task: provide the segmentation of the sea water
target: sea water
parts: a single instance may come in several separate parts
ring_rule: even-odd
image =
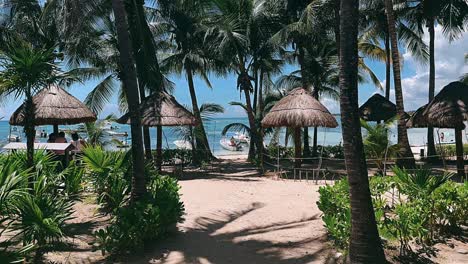
[[[205,129],[212,152],[216,155],[234,154],[222,148],[219,141],[223,138],[222,132],[225,126],[234,123],[240,123],[248,125],[248,118],[214,118],[204,121]],[[339,116],[336,116],[339,126],[336,128],[318,128],[318,145],[336,145],[342,143],[341,121]],[[423,128],[415,128],[413,129],[408,129],[408,136],[411,146],[420,146],[426,144],[427,140],[427,129]],[[0,142],[4,144],[8,141],[8,137],[11,128],[13,135],[21,135],[24,142],[25,138],[22,127],[11,127],[7,121],[0,121]],[[174,141],[180,140],[179,135],[175,129],[170,127],[163,127],[163,147],[172,149],[176,148]],[[454,142],[454,129],[439,129],[435,128],[436,143],[438,139],[437,135],[444,134],[444,143]],[[130,125],[112,124],[113,127],[117,127],[117,131],[122,133],[126,132],[130,135]],[[397,134],[396,125],[393,125],[390,129],[389,137],[392,143],[397,143]],[[156,146],[156,128],[150,128],[151,140],[151,145],[154,150]],[[52,132],[52,126],[40,126],[35,129],[40,132],[44,130],[48,133]],[[285,140],[285,129],[282,129],[279,136],[280,144],[284,145]],[[72,130],[77,129],[77,126],[69,125],[59,126],[59,129],[67,130]],[[227,133],[226,137],[230,138],[237,131],[232,131]],[[126,138],[121,137],[117,139],[130,142],[130,136]],[[309,128],[309,136],[313,137],[313,128]],[[269,143],[270,138],[267,134],[265,137],[265,143]],[[247,153],[249,147],[245,147],[241,153]],[[468,138],[464,132],[464,141],[468,141]],[[293,139],[289,139],[289,145],[292,146]],[[44,143],[47,139],[42,139],[38,140]],[[87,135],[81,134],[84,139]],[[70,138],[69,134],[66,138]],[[365,129],[362,133],[365,134]]]

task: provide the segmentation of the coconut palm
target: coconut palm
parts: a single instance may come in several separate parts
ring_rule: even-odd
[[[139,115],[139,94],[135,68],[130,37],[128,30],[128,26],[124,4],[122,0],[112,0],[112,6],[114,13],[118,39],[120,55],[120,65],[123,84],[128,105],[129,113],[131,120],[132,154],[133,173],[132,184],[131,200],[136,201],[146,193],[146,184],[143,146],[142,127]]]
[[[169,47],[168,54],[162,59],[162,66],[166,71],[185,75],[187,81],[192,104],[191,108],[199,124],[195,128],[196,142],[195,146],[199,153],[203,153],[203,156],[209,159],[213,158],[204,126],[200,107],[198,103],[194,81],[194,75],[200,76],[211,89],[211,84],[208,78],[208,71],[212,70],[216,71],[216,65],[220,63],[210,55],[203,42],[204,32],[204,28],[203,21],[205,13],[204,9],[207,1],[175,1],[167,2],[163,1],[161,7],[163,19],[159,24],[157,30],[163,33],[165,38],[174,43],[174,45],[166,45]]]
[[[429,62],[429,84],[428,103],[433,100],[435,93],[435,27],[436,23],[442,26],[444,35],[451,41],[461,36],[465,29],[465,26],[468,20],[468,3],[464,0],[444,1],[438,0],[434,1],[430,0],[419,0],[407,5],[408,10],[407,18],[414,26],[420,28],[421,32],[424,26],[426,26],[429,33],[429,53],[430,57]],[[434,131],[432,126],[429,126],[427,131],[428,149],[427,157],[432,157],[436,155],[436,151],[434,141]]]
[[[209,11],[212,15],[209,21],[209,27],[205,37],[211,50],[228,65],[228,67],[236,72],[237,78],[237,87],[244,96],[251,134],[252,143],[256,147],[257,151],[249,150],[249,159],[252,159],[256,153],[260,155],[263,151],[263,146],[260,140],[258,125],[255,119],[255,115],[251,98],[251,94],[254,89],[252,82],[254,79],[249,73],[253,67],[252,50],[252,39],[259,37],[263,25],[259,22],[262,15],[261,8],[257,8],[263,1],[246,0],[248,1],[222,0],[212,0],[211,10]]]
[[[377,228],[368,181],[367,169],[362,141],[358,107],[358,19],[359,15],[358,6],[359,0],[341,1],[340,45],[340,91],[341,89],[340,99],[343,141],[346,167],[349,181],[351,212],[351,232],[349,250],[349,258],[352,263],[385,263],[385,258]]]
[[[408,137],[406,124],[404,107],[403,100],[403,94],[401,80],[401,71],[399,54],[397,34],[396,35],[395,21],[393,7],[393,0],[385,0],[385,8],[387,15],[387,21],[389,29],[389,33],[391,45],[393,68],[394,81],[396,101],[397,112],[398,118],[398,124],[397,128],[398,132],[399,157],[397,161],[398,165],[405,167],[414,167],[415,163],[414,157],[410,147]]]
[[[377,1],[367,1],[363,2],[360,12],[363,19],[361,26],[363,32],[360,37],[359,51],[366,57],[385,62],[385,74],[386,78],[385,97],[390,100],[391,76],[391,54],[387,20],[385,12],[385,6],[383,0]],[[406,50],[410,51],[414,58],[421,63],[426,63],[429,57],[428,47],[423,40],[423,32],[416,28],[404,19],[408,12],[408,8],[400,7],[395,10],[395,14],[397,35],[399,42],[405,46]],[[383,46],[379,53],[373,46],[383,42]]]
[[[25,97],[25,110],[26,114],[25,125],[25,130],[27,138],[28,165],[33,168],[34,142],[35,131],[34,124],[34,108],[33,97],[35,93],[44,88],[56,83],[65,82],[69,83],[78,80],[70,74],[62,72],[55,62],[56,58],[55,48],[35,48],[32,44],[28,43],[23,40],[18,38],[4,47],[0,52],[0,87],[0,94],[3,100],[12,96],[16,99]]]

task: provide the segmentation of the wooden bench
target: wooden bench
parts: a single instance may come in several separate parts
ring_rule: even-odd
[[[69,159],[70,155],[70,151],[74,149],[74,146],[70,143],[34,143],[34,149],[37,150],[48,150],[53,151],[64,152],[64,156],[65,164],[63,165],[67,166],[68,164]],[[14,151],[19,150],[24,150],[28,149],[26,143],[16,142],[12,142],[14,143],[9,143],[3,147],[3,149],[8,150]]]

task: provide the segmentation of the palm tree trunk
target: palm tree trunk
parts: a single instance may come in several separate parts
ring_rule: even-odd
[[[463,135],[462,137],[463,132],[463,128],[455,128],[455,136],[456,146],[457,174],[461,182],[462,180],[462,183],[465,179],[464,180],[465,175],[464,162],[464,158],[463,139]]]
[[[388,34],[385,37],[385,42],[386,62],[386,79],[385,98],[389,100],[390,100],[391,80],[391,57],[390,42]]]
[[[294,165],[295,163],[295,168],[300,168],[302,163],[301,156],[302,153],[301,148],[302,143],[301,140],[301,128],[294,128],[294,135],[295,153],[295,158]]]
[[[253,71],[254,75],[254,92],[253,105],[253,109],[255,113],[255,116],[257,113],[258,95],[259,79],[258,74],[258,70],[256,67]]]
[[[335,39],[337,47],[338,55],[339,57],[340,47],[340,11],[341,7],[340,4],[341,0],[334,0],[334,29]]]
[[[305,59],[305,52],[303,47],[302,44],[298,43],[298,48],[299,52],[298,61],[300,65],[301,69],[301,75],[302,85],[304,89],[309,90],[309,85],[307,77],[307,71],[304,59]],[[309,133],[308,127],[304,127],[303,134],[304,132],[303,145],[304,143],[303,153],[303,157],[309,157],[310,155]]]
[[[263,151],[263,143],[259,141],[258,132],[252,107],[250,95],[248,90],[244,88],[244,92],[246,103],[247,112],[249,123],[249,124],[251,131],[251,144],[255,147],[252,152],[252,148],[249,148],[249,154],[248,156],[249,160],[253,160],[255,156],[255,149],[258,153],[258,155],[262,155]]]
[[[34,127],[35,119],[35,107],[32,96],[29,89],[26,95],[26,102],[25,100],[26,108],[26,113],[27,113],[25,121],[25,127],[27,151],[27,167],[31,169],[33,173],[35,171],[34,158],[34,148],[35,126]],[[32,192],[33,189],[33,183],[34,179],[29,178],[29,187]]]
[[[348,176],[350,192],[351,216],[351,232],[349,250],[350,263],[385,263],[385,258],[380,238],[378,233],[369,186],[367,166],[364,154],[358,108],[358,49],[357,45],[359,9],[359,0],[341,1],[340,46],[340,76],[339,80],[340,91],[341,119],[346,168]]]
[[[139,113],[139,100],[138,87],[133,57],[132,56],[132,50],[125,9],[123,0],[112,0],[112,6],[114,13],[119,45],[120,57],[120,64],[122,71],[122,79],[128,104],[130,119],[131,117],[131,125],[133,173],[132,182],[131,201],[135,202],[146,193],[146,184],[143,145],[142,128]]]
[[[428,23],[428,29],[430,38],[429,45],[430,62],[429,65],[429,93],[428,91],[429,99],[429,104],[433,100],[435,93],[435,38],[434,21],[433,17]],[[428,126],[427,131],[427,144],[428,150],[427,154],[429,158],[428,157],[428,161],[434,161],[435,159],[436,152],[434,138],[434,129],[432,126]]]
[[[263,83],[264,73],[262,68],[260,71],[259,82],[258,99],[258,106],[257,104],[258,109],[257,111],[259,115],[260,118],[258,119],[262,120],[263,118],[264,105],[263,100]]]
[[[398,42],[396,33],[394,16],[393,11],[393,5],[392,0],[385,0],[385,4],[387,15],[387,19],[389,31],[391,46],[393,66],[394,83],[396,100],[396,104],[398,119],[398,134],[399,156],[397,163],[398,166],[411,168],[415,166],[415,161],[409,143],[407,132],[403,99],[403,94],[401,82],[400,63],[399,57]]]
[[[156,167],[159,173],[162,169],[162,141],[163,143],[162,134],[162,126],[158,126],[156,127],[157,131],[157,137],[156,150],[157,148],[156,157]]]
[[[198,155],[203,155],[207,159],[211,159],[213,156],[210,149],[208,140],[201,115],[198,105],[196,93],[193,80],[193,74],[190,63],[186,63],[185,67],[188,83],[190,96],[191,96],[192,107],[194,115],[198,123],[196,127],[195,126],[195,131],[196,147],[199,152]]]

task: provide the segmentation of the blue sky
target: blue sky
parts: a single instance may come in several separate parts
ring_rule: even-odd
[[[466,33],[459,39],[450,43],[442,35],[442,30],[440,26],[436,26],[436,89],[439,90],[445,85],[452,81],[458,80],[464,73],[468,72],[468,66],[464,61],[464,54],[468,52],[468,33]],[[212,76],[210,80],[213,88],[211,89],[199,78],[195,78],[195,85],[199,101],[199,104],[206,103],[217,103],[223,105],[226,111],[220,117],[241,117],[246,115],[241,108],[229,106],[229,101],[240,101],[240,94],[236,87],[236,78],[233,74],[223,78]],[[414,61],[411,55],[402,48],[401,52],[404,59],[402,74],[402,80],[406,110],[414,110],[418,107],[427,102],[428,76],[428,69],[427,65],[421,65]],[[170,76],[176,87],[174,95],[181,104],[186,105],[191,105],[186,80],[184,76]],[[83,101],[86,96],[96,84],[98,80],[94,80],[81,84],[76,84],[69,88],[69,92]],[[374,93],[379,92],[372,84],[368,83],[360,84],[359,97],[360,105]],[[21,101],[9,101],[0,106],[0,116],[7,120],[11,114],[21,103]],[[384,87],[385,81],[385,64],[378,62],[367,61],[367,63],[376,74]],[[113,113],[119,116],[116,97],[114,96],[106,106],[101,116]],[[322,102],[332,113],[339,113],[338,103],[328,99],[323,99]],[[294,68],[288,65],[283,71],[283,73],[290,73]]]

